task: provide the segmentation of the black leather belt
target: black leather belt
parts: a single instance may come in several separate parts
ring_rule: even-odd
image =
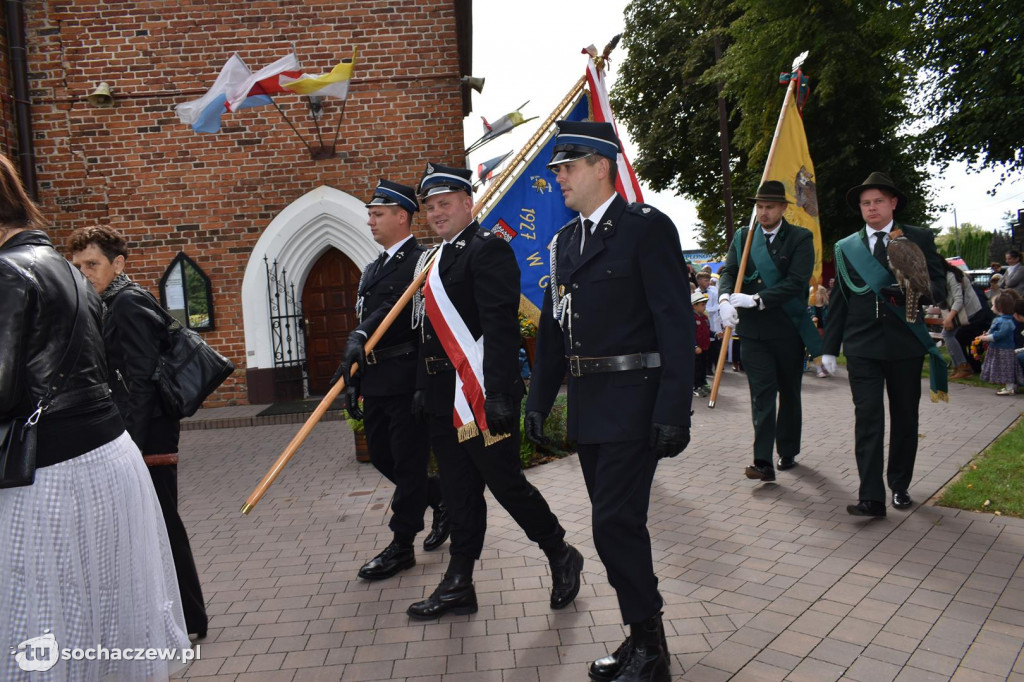
[[[380,361],[407,354],[417,350],[417,341],[410,341],[408,342],[380,349],[374,349],[366,353],[367,364],[371,365],[378,364]]]
[[[646,352],[624,355],[600,357],[567,356],[570,374],[575,377],[591,374],[635,370],[649,368],[656,368],[661,366],[660,352]]]
[[[429,357],[425,359],[427,374],[432,375],[445,371],[451,371],[455,369],[451,361],[446,357],[441,358],[435,357]]]
[[[61,393],[54,397],[47,409],[47,413],[54,413],[72,407],[104,398],[110,395],[111,392],[107,384],[97,384],[92,386],[67,392]]]

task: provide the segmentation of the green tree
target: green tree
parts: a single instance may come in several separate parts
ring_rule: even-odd
[[[720,166],[719,126],[716,84],[702,78],[715,63],[714,40],[717,35],[725,50],[730,40],[724,29],[738,16],[728,0],[641,0],[631,2],[626,11],[626,29],[623,40],[629,56],[618,65],[619,73],[612,94],[613,107],[618,118],[625,123],[639,150],[632,166],[655,191],[672,190],[695,201],[700,222],[698,241],[705,251],[719,256],[725,253],[724,207]],[[741,173],[746,167],[746,155],[742,148],[732,149],[732,168]],[[738,218],[748,210],[744,201],[735,202],[734,213]],[[730,112],[732,128],[738,123],[739,113],[734,110]]]
[[[935,238],[936,248],[943,257],[961,256],[971,269],[979,269],[987,267],[989,263],[988,253],[993,234],[979,226],[969,222],[964,222],[956,230],[950,228]]]
[[[811,77],[811,95],[802,115],[814,164],[823,238],[826,246],[860,226],[862,220],[847,205],[845,193],[875,170],[885,171],[911,200],[901,218],[912,223],[927,223],[930,205],[925,153],[905,130],[912,117],[906,102],[913,75],[898,57],[912,18],[909,8],[877,0],[854,3],[795,0],[735,0],[729,3],[697,0],[634,0],[627,9],[625,41],[630,53],[622,65],[612,101],[640,149],[636,171],[657,190],[671,188],[695,200],[705,228],[700,237],[701,248],[720,254],[722,211],[715,82],[723,81],[729,109],[734,194],[742,199],[737,204],[737,228],[747,223],[750,205],[744,201],[760,180],[784,96],[777,75],[788,70],[798,52],[811,52],[803,70]],[[721,35],[725,53],[719,65],[714,64],[712,36]]]
[[[924,109],[934,123],[922,135],[934,159],[943,166],[952,160],[961,160],[976,167],[1004,167],[1003,179],[1009,172],[1024,173],[1024,16],[1017,0],[912,0],[917,17],[909,34],[911,41],[908,51],[914,65],[922,70],[921,93]]]

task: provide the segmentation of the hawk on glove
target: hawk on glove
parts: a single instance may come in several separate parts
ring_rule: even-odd
[[[905,294],[906,304],[906,322],[911,323],[916,322],[920,311],[920,300],[923,295],[929,295],[930,281],[926,259],[920,247],[905,236],[901,230],[896,228],[891,231],[886,250],[889,266],[896,278],[898,284]]]

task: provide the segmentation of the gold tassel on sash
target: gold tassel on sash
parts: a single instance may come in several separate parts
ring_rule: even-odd
[[[458,428],[457,433],[458,442],[462,443],[481,434],[475,420]],[[512,434],[506,433],[494,435],[488,430],[484,430],[483,435],[484,443],[485,447],[492,445],[510,436]]]

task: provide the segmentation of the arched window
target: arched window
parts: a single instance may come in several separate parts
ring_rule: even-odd
[[[163,275],[160,282],[160,291],[161,303],[176,320],[184,326],[197,331],[212,330],[214,326],[214,315],[211,283],[208,277],[191,258],[181,251],[174,259]]]

